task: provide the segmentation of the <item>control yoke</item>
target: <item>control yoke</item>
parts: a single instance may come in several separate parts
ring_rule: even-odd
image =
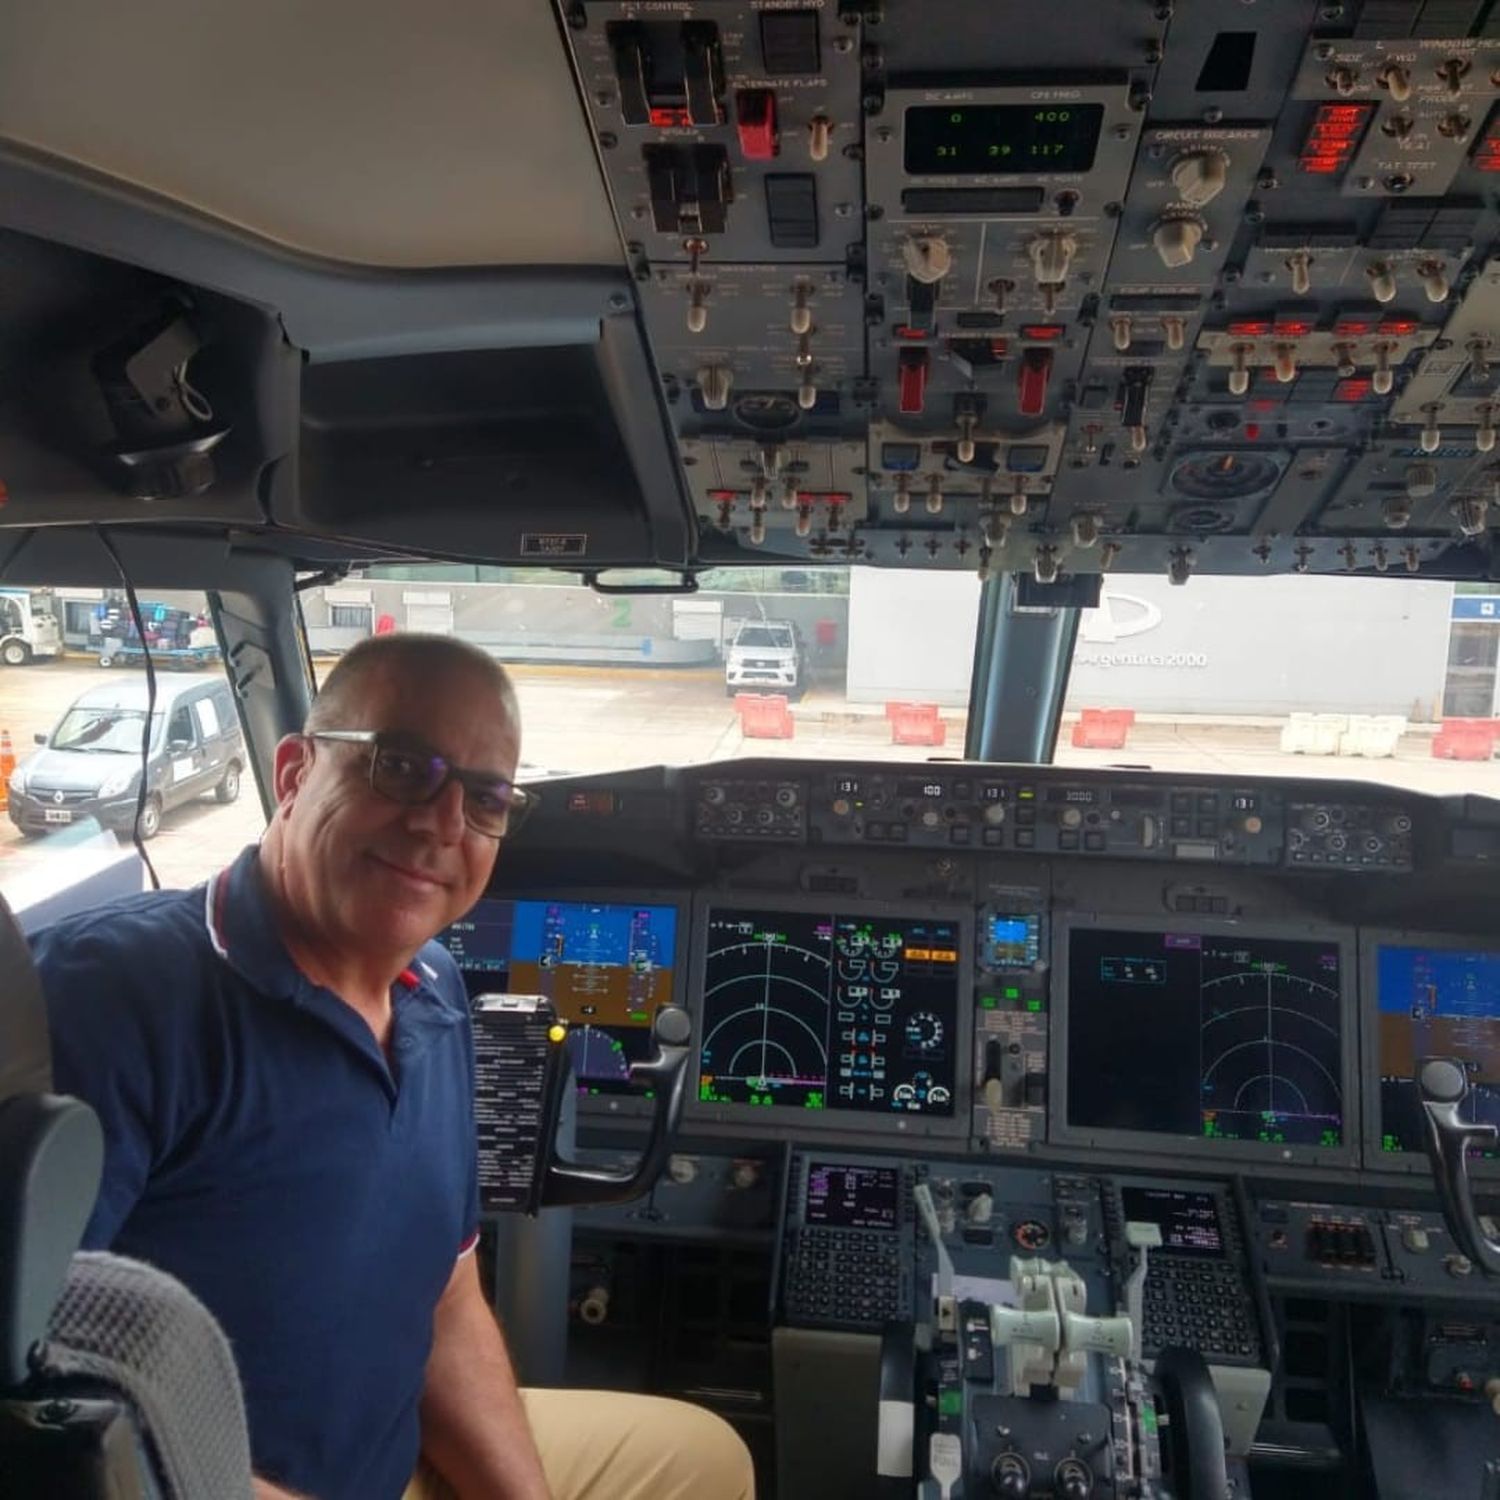
[[[553,1156],[542,1181],[541,1200],[542,1207],[573,1206],[622,1202],[645,1195],[656,1183],[666,1164],[683,1109],[690,1056],[691,1022],[685,1009],[669,1005],[658,1012],[653,1027],[654,1051],[648,1059],[630,1064],[630,1082],[655,1090],[655,1105],[649,1137],[638,1161],[630,1168],[615,1170],[585,1166]]]
[[[1487,1274],[1500,1276],[1500,1242],[1488,1235],[1475,1208],[1467,1161],[1468,1147],[1474,1143],[1494,1144],[1500,1132],[1495,1125],[1468,1123],[1460,1118],[1459,1109],[1470,1088],[1463,1064],[1449,1058],[1429,1058],[1419,1064],[1416,1080],[1422,1107],[1427,1147],[1448,1227],[1458,1249]]]

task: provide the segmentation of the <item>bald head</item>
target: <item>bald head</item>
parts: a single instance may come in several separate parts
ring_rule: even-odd
[[[490,685],[513,731],[519,734],[520,712],[514,686],[503,666],[480,648],[451,636],[416,633],[397,633],[366,638],[342,656],[320,688],[304,725],[306,732],[347,727],[359,707],[388,683],[414,682],[449,673],[477,678]]]

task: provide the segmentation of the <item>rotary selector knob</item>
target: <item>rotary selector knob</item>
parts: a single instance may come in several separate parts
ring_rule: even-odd
[[[1180,199],[1194,207],[1201,207],[1209,203],[1222,192],[1227,182],[1228,156],[1221,151],[1215,150],[1192,151],[1178,158],[1171,170],[1171,179]]]
[[[1201,221],[1193,218],[1175,218],[1162,221],[1153,232],[1152,239],[1153,245],[1164,266],[1169,269],[1179,269],[1191,263],[1204,236],[1204,227]]]

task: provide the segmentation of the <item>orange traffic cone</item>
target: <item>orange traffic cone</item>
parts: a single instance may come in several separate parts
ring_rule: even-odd
[[[8,730],[0,730],[0,809],[8,808],[8,784],[16,765],[16,759],[10,735]]]

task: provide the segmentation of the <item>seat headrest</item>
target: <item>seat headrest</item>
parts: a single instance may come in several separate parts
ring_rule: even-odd
[[[52,1086],[52,1068],[47,1018],[40,982],[31,958],[28,943],[7,904],[0,897],[0,1101],[22,1093],[49,1093]]]

